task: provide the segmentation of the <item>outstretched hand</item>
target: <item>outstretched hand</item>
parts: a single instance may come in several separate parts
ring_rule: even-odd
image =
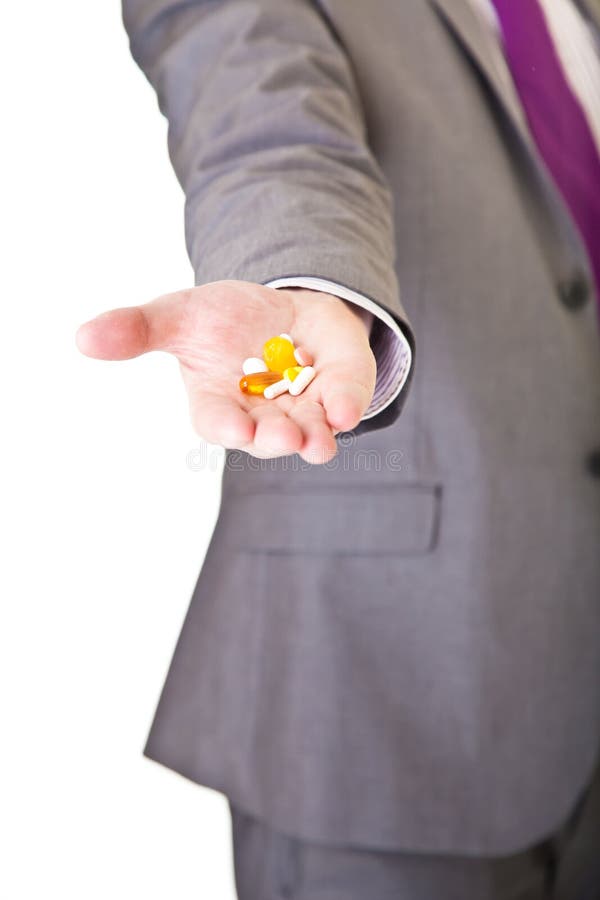
[[[374,391],[376,369],[365,322],[347,303],[329,294],[297,288],[282,290],[242,281],[219,281],[165,295],[147,304],[109,311],[81,326],[77,334],[77,345],[84,354],[98,359],[119,360],[132,358],[153,350],[167,351],[177,357],[187,389],[192,421],[200,437],[228,448],[239,448],[259,457],[281,456],[297,452],[310,463],[326,462],[336,454],[335,433],[355,428],[368,406]],[[250,356],[261,356],[264,343],[270,337],[284,332],[292,335],[295,345],[306,347],[314,357],[317,375],[303,393],[295,398],[286,393],[273,400],[243,394],[238,387],[243,359]]]

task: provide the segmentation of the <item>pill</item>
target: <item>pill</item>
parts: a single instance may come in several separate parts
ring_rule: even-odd
[[[250,357],[243,361],[242,370],[245,375],[269,371],[265,361],[257,357]]]
[[[292,366],[294,367],[289,367],[284,370],[283,374],[284,378],[290,381],[294,381],[295,379],[302,369],[302,366]]]
[[[285,378],[268,386],[264,390],[264,397],[267,399],[273,399],[288,391],[290,387],[290,381]]]
[[[316,375],[315,369],[311,366],[304,366],[290,386],[289,391],[291,395],[295,396],[301,393],[310,383]]]
[[[280,380],[281,376],[279,373],[267,371],[263,372],[253,373],[246,375],[240,380],[239,385],[241,391],[248,394],[257,395],[263,394],[265,388]]]
[[[277,336],[268,340],[265,344],[263,350],[264,359],[269,369],[276,372],[281,373],[287,368],[296,364],[294,353],[294,347],[290,340]]]
[[[311,366],[313,363],[313,357],[304,347],[299,347],[294,349],[294,355],[297,362],[300,366]]]
[[[289,334],[285,333],[282,333],[278,336],[287,340],[291,343],[293,344],[294,343],[292,338]]]

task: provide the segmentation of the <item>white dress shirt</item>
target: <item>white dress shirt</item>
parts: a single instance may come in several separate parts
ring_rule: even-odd
[[[567,79],[584,112],[600,154],[600,59],[590,27],[572,0],[539,0],[560,61]],[[400,393],[406,382],[412,363],[410,347],[400,328],[387,311],[370,299],[337,283],[315,277],[284,277],[267,283],[273,288],[302,287],[329,293],[363,308],[384,322],[387,327],[378,331],[379,338],[371,344],[377,366],[377,376],[374,396],[362,420],[370,419],[385,409]],[[469,2],[481,19],[483,25],[493,31],[501,49],[502,39],[500,25],[491,0],[456,0],[456,2]],[[504,69],[503,78],[513,79],[502,54],[498,54]]]

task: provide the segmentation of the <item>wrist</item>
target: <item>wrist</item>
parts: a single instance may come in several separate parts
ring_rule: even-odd
[[[354,302],[345,300],[334,294],[313,289],[297,286],[286,287],[286,291],[292,291],[296,294],[305,295],[308,301],[318,298],[331,303],[341,304],[352,312],[363,324],[367,335],[370,335],[372,325],[374,320],[374,316],[370,311],[365,309]]]
[[[356,315],[363,324],[368,335],[370,335],[374,319],[374,315],[370,311],[365,309],[357,304],[350,301],[344,300],[345,305]]]

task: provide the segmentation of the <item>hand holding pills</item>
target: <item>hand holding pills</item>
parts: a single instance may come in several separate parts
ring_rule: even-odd
[[[301,288],[275,289],[244,281],[219,281],[165,295],[145,305],[112,310],[83,325],[77,335],[78,346],[84,354],[101,359],[128,359],[153,350],[163,350],[177,357],[188,394],[192,420],[198,434],[211,443],[242,449],[260,458],[298,453],[312,463],[325,462],[337,453],[335,434],[355,428],[372,398],[375,381],[375,361],[369,345],[369,330],[351,305],[332,295]]]

